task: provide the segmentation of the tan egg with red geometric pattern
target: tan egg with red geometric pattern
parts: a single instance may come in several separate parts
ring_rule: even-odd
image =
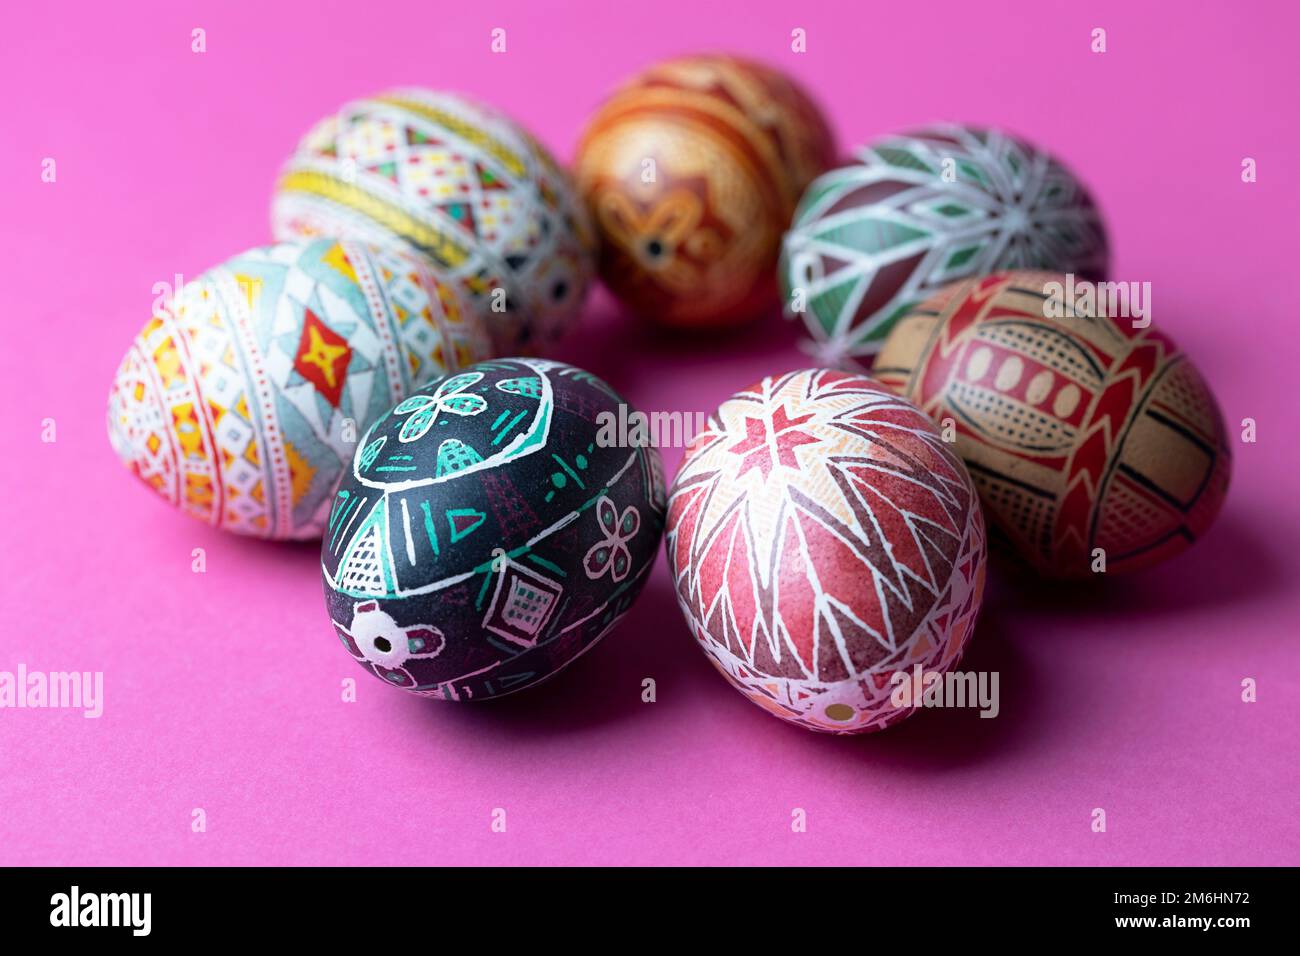
[[[874,367],[878,379],[916,403],[951,434],[978,487],[994,539],[1002,539],[1046,576],[1067,577],[1123,572],[1151,566],[1183,551],[1206,531],[1222,507],[1230,477],[1231,455],[1221,411],[1205,380],[1173,341],[1117,294],[1118,284],[1093,284],[1062,274],[1016,271],[954,283],[903,317],[888,337]]]

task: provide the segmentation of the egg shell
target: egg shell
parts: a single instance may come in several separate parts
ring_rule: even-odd
[[[540,359],[514,358],[482,363],[432,382],[379,418],[367,432],[337,490],[321,553],[326,602],[335,631],[347,651],[367,670],[391,684],[427,697],[459,701],[486,699],[518,691],[551,676],[595,645],[631,606],[653,564],[662,531],[665,497],[662,463],[654,447],[623,447],[599,439],[601,426],[618,419],[622,399],[601,380],[577,368]]]
[[[246,252],[190,281],[162,303],[126,353],[110,390],[108,421],[110,442],[131,471],[164,498],[198,519],[227,530],[265,538],[304,539],[319,538],[332,501],[334,485],[355,450],[355,440],[368,422],[427,379],[489,356],[491,347],[480,319],[451,283],[439,278],[428,262],[400,250],[327,239],[279,244]]]
[[[566,172],[524,128],[495,109],[455,94],[408,88],[349,103],[311,129],[283,168],[272,203],[272,230],[277,239],[323,236],[359,237],[373,243],[400,242],[426,256],[462,285],[485,317],[498,353],[535,352],[555,342],[574,324],[594,274],[594,233]]]
[[[813,340],[813,352],[824,364],[848,367],[868,364],[894,323],[902,314],[954,280],[1010,269],[1048,269],[1100,280],[1108,267],[1108,244],[1101,217],[1086,189],[1063,164],[1026,141],[994,129],[942,124],[915,133],[885,137],[858,151],[856,162],[820,176],[803,195],[783,244],[779,273],[788,315],[800,314]]]
[[[983,522],[969,474],[930,420],[911,404],[864,376],[815,368],[766,378],[725,400],[688,448],[669,498],[665,548],[679,603],[694,636],[717,669],[753,702],[784,720],[818,731],[848,733],[874,732],[904,719],[913,708],[894,705],[894,674],[943,673],[955,667],[973,630],[983,592],[986,553]]]
[[[785,75],[769,67],[728,56],[710,55],[668,60],[631,79],[602,106],[590,122],[578,148],[575,169],[579,190],[588,202],[602,240],[600,276],[624,304],[644,318],[677,328],[704,328],[730,325],[756,317],[777,301],[772,274],[783,232],[804,187],[833,162],[833,138],[811,98]]]
[[[993,530],[1046,576],[1079,578],[1096,572],[1094,549],[1103,550],[1107,574],[1146,568],[1182,551],[1205,532],[1224,503],[1232,458],[1220,409],[1204,379],[1176,345],[1152,324],[1136,329],[1134,319],[1114,318],[1081,297],[1083,287],[1064,275],[1021,271],[955,283],[901,319],[876,361],[879,379],[917,403],[934,420],[951,422],[957,450],[968,463]]]

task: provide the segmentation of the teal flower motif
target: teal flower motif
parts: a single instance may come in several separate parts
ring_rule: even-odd
[[[435,422],[440,411],[462,416],[471,416],[479,414],[487,408],[487,402],[480,396],[463,391],[483,378],[483,372],[471,372],[453,376],[445,380],[432,395],[414,395],[401,402],[393,411],[393,415],[411,415],[403,424],[398,436],[400,441],[404,443],[415,441],[426,435]]]

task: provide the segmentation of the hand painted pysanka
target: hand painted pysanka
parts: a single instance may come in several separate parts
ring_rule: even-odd
[[[1191,362],[1152,321],[1108,314],[1108,309],[1067,294],[1073,283],[1063,274],[1012,272],[955,283],[906,315],[895,327],[877,360],[876,375],[950,429],[981,495],[993,531],[1044,574],[1065,578],[1129,571],[1153,565],[1184,550],[1207,530],[1222,506],[1230,478],[1231,456],[1223,418],[1212,392]]]
[[[283,243],[246,252],[186,283],[169,302],[161,302],[122,360],[109,396],[108,429],[113,447],[132,472],[165,499],[197,519],[224,529],[264,538],[307,539],[319,537],[329,511],[334,486],[367,422],[430,378],[489,356],[491,347],[480,319],[454,286],[426,262],[397,248],[328,239]]]
[[[575,323],[594,272],[593,233],[566,173],[525,129],[494,109],[459,95],[418,89],[401,89],[347,104],[312,128],[287,162],[276,187],[272,210],[272,232],[279,239],[319,236],[356,237],[375,243],[399,242],[425,256],[461,285],[483,315],[498,354],[533,353],[555,342]]]
[[[910,134],[885,137],[858,151],[855,162],[819,177],[803,196],[783,244],[779,275],[788,316],[801,316],[813,341],[811,351],[824,364],[850,367],[869,363],[898,317],[951,281],[1008,269],[1051,269],[1095,280],[1105,276],[1109,247],[1101,218],[1086,189],[1063,164],[1026,141],[992,129],[943,124]]]
[[[326,603],[338,640],[366,670],[396,687],[442,700],[479,700],[512,693],[546,679],[595,645],[631,607],[653,564],[661,534],[666,499],[661,461],[656,448],[604,446],[598,438],[605,416],[617,417],[622,400],[602,380],[577,368],[546,360],[515,358],[481,363],[433,381],[380,416],[366,433],[334,496],[321,552]]]
[[[973,630],[981,601],[985,572],[985,535],[976,493],[965,468],[930,420],[913,405],[866,377],[833,370],[804,370],[763,379],[723,402],[688,449],[670,494],[665,547],[679,603],[694,637],[719,671],[754,703],[785,720],[813,730],[834,733],[872,732],[888,727],[914,712],[895,700],[896,674],[946,672],[956,665]]]
[[[617,90],[590,121],[578,149],[574,173],[602,238],[601,277],[623,304],[648,321],[689,330],[728,326],[755,318],[777,304],[773,273],[782,233],[805,186],[834,161],[830,130],[810,97],[788,77],[767,66],[727,56],[707,55],[676,58],[648,69]]]

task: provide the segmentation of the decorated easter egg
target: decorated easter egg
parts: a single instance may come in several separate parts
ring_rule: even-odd
[[[1117,291],[1127,283],[1087,283],[1059,274],[1012,272],[955,283],[900,319],[875,363],[880,380],[909,398],[950,432],[980,491],[994,537],[1005,540],[1044,574],[1067,578],[1150,566],[1185,549],[1209,527],[1224,501],[1231,465],[1227,436],[1216,400],[1198,371],[1148,316],[1129,316]]]
[[[348,104],[310,130],[283,169],[272,204],[272,228],[277,239],[326,235],[361,238],[373,243],[400,242],[428,257],[476,301],[499,353],[532,352],[554,342],[575,320],[594,272],[592,228],[565,172],[528,132],[501,113],[461,96],[417,89],[402,89]]]
[[[370,426],[336,492],[321,550],[327,608],[340,642],[362,667],[388,683],[427,697],[460,701],[499,697],[545,680],[595,645],[629,609],[649,573],[661,537],[665,499],[661,459],[654,447],[610,441],[623,401],[603,381],[580,369],[542,359],[515,358],[481,363],[435,380],[389,410]]]
[[[833,370],[807,370],[766,378],[725,400],[688,448],[669,497],[665,550],[679,603],[693,634],[716,668],[752,701],[780,718],[818,731],[849,733],[877,731],[908,716],[915,698],[897,691],[918,675],[942,674],[956,665],[971,634],[981,602],[985,572],[985,530],[970,476],[933,424],[916,407],[866,377]]]
[[[779,271],[787,315],[801,315],[812,337],[814,353],[826,364],[850,366],[870,360],[897,318],[952,280],[1010,269],[1050,269],[1098,280],[1107,269],[1108,245],[1101,218],[1086,189],[1064,165],[1027,142],[991,129],[941,124],[914,134],[889,136],[857,152],[857,162],[819,177],[803,195],[783,245]]]
[[[274,245],[241,254],[156,301],[152,318],[133,342],[119,368],[109,397],[108,430],[114,448],[133,473],[173,505],[214,526],[263,538],[306,539],[319,537],[332,504],[334,485],[354,451],[359,434],[369,422],[424,381],[488,356],[491,348],[481,322],[453,284],[440,278],[427,262],[400,249],[327,239]]]
[[[592,119],[579,146],[574,172],[602,239],[600,276],[626,306],[649,319],[675,327],[702,328],[730,325],[757,316],[777,300],[772,275],[781,237],[803,188],[833,161],[833,142],[827,126],[813,102],[793,81],[772,68],[726,56],[696,56],[668,61],[640,74],[615,93]]]

